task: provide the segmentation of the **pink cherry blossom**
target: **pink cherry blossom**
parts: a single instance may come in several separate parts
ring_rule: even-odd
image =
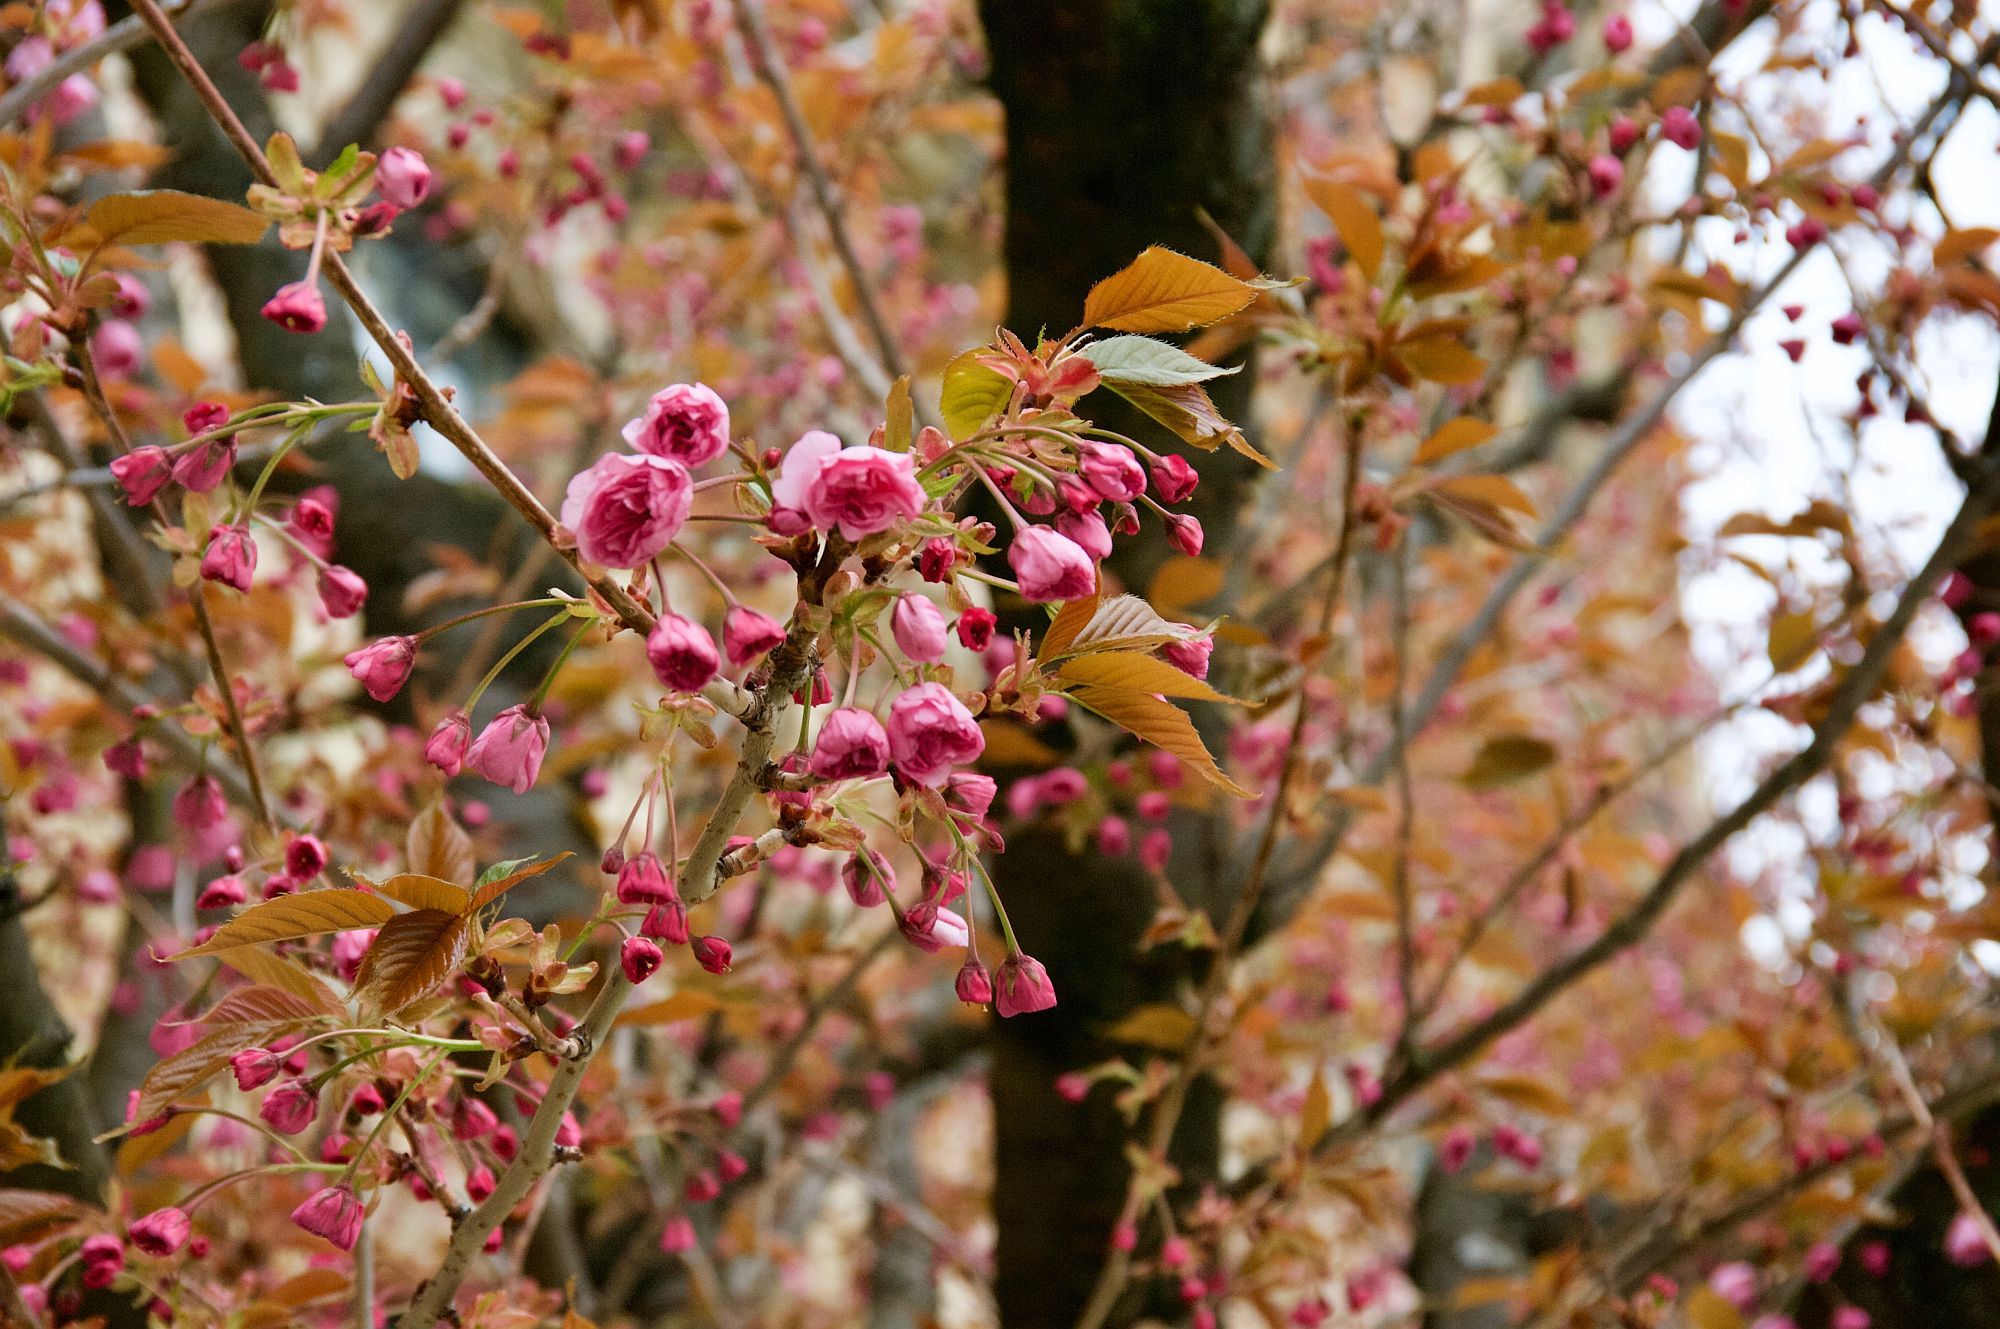
[[[294,1209],[291,1215],[292,1222],[303,1229],[325,1239],[343,1251],[352,1251],[359,1238],[364,1218],[363,1205],[352,1189],[343,1184],[318,1191]]]
[[[643,415],[624,424],[621,435],[626,443],[640,452],[676,460],[690,469],[716,459],[729,449],[730,419],[727,406],[716,392],[704,384],[672,384],[652,396]]]
[[[785,638],[785,627],[775,619],[749,606],[738,604],[730,607],[725,616],[723,630],[724,653],[732,665],[741,666],[776,648]]]
[[[891,631],[898,648],[908,660],[917,663],[935,663],[942,660],[948,643],[946,621],[934,601],[923,595],[907,594],[900,596],[891,614]]]
[[[429,195],[433,180],[431,168],[421,154],[407,147],[397,146],[385,150],[377,160],[375,180],[383,199],[399,209],[415,208]]]
[[[995,991],[995,1009],[1003,1017],[1046,1010],[1058,1004],[1054,988],[1041,962],[1025,954],[1017,952],[1008,956],[1001,965],[996,976]]]
[[[417,637],[403,635],[385,637],[345,655],[342,660],[351,675],[361,683],[371,698],[378,702],[387,702],[397,694],[408,680],[413,668],[418,642]]]
[[[714,678],[720,664],[714,641],[702,626],[677,614],[666,613],[659,616],[647,638],[646,649],[647,658],[662,685],[673,692],[696,693]]]
[[[934,787],[942,785],[957,766],[972,762],[984,751],[985,739],[974,717],[951,691],[938,682],[924,682],[905,691],[892,702],[888,727],[890,750],[900,774],[914,783]]]
[[[549,742],[550,728],[546,718],[530,712],[526,704],[519,704],[502,711],[491,720],[472,743],[465,757],[465,768],[493,782],[508,787],[518,794],[524,793],[535,784]]]
[[[671,459],[642,454],[607,454],[570,481],[561,510],[561,522],[575,535],[578,553],[587,561],[609,568],[636,568],[650,561],[671,543],[685,522],[692,503],[692,481],[685,467]]]
[[[1008,549],[1008,563],[1015,573],[1023,596],[1033,602],[1069,601],[1089,596],[1096,588],[1096,567],[1089,554],[1076,542],[1046,527],[1028,525],[1017,532]]]
[[[831,712],[822,723],[810,761],[810,770],[815,777],[827,781],[852,778],[870,778],[886,772],[890,754],[890,740],[881,723],[872,712],[858,707],[842,707]]]

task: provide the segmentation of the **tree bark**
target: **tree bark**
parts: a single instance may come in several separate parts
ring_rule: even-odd
[[[1217,246],[1197,215],[1203,209],[1260,262],[1270,246],[1275,208],[1271,121],[1263,101],[1257,49],[1267,11],[1265,0],[984,0],[981,6],[992,61],[991,84],[1006,110],[1008,326],[1024,336],[1060,335],[1078,322],[1088,289],[1155,243],[1213,260]],[[1070,1325],[1086,1301],[1130,1177],[1123,1152],[1132,1130],[1103,1091],[1074,1106],[1055,1093],[1055,1077],[1130,1050],[1107,1042],[1102,1030],[1142,1003],[1167,1000],[1195,974],[1187,952],[1166,947],[1140,957],[1135,947],[1158,902],[1153,883],[1129,861],[1069,854],[1054,835],[1027,832],[1014,838],[994,869],[1022,944],[1049,968],[1061,1003],[1052,1011],[993,1023],[991,1084],[996,1116],[997,1302],[1007,1329]],[[1226,450],[1194,459],[1203,479],[1191,508],[1216,542],[1226,540],[1252,467]],[[1173,1146],[1175,1162],[1191,1181],[1213,1175],[1219,1153],[1219,1092],[1205,1083],[1192,1096]],[[1113,556],[1113,574],[1138,588],[1171,553],[1157,524]],[[1087,404],[1095,419],[1164,451],[1182,450],[1155,425],[1104,396]],[[1207,905],[1234,885],[1203,880],[1193,853],[1178,853],[1174,881],[1191,900]],[[1251,373],[1218,382],[1217,405],[1239,423],[1247,411]],[[1119,1316],[1121,1323],[1144,1304],[1143,1290]]]

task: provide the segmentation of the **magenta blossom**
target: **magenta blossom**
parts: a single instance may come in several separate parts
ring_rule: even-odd
[[[646,655],[660,683],[672,692],[696,693],[714,678],[719,667],[719,660],[714,641],[702,626],[677,614],[665,613],[659,616],[646,641]]]
[[[281,287],[260,311],[263,317],[288,331],[298,333],[319,333],[327,324],[327,312],[322,295],[314,283],[299,280]]]
[[[361,682],[371,698],[378,702],[388,702],[401,690],[412,672],[418,644],[416,636],[401,635],[382,638],[343,656],[343,662],[352,676]]]
[[[647,455],[607,454],[570,481],[561,511],[561,522],[574,533],[579,554],[589,562],[612,568],[636,568],[650,561],[671,543],[686,520],[692,501],[692,481],[685,467],[671,459]]]
[[[195,492],[209,492],[218,486],[236,462],[237,454],[233,437],[218,436],[206,440],[184,451],[173,464],[173,479],[184,487]]]
[[[503,710],[490,721],[470,746],[465,759],[465,767],[491,781],[509,788],[518,795],[524,793],[535,784],[549,742],[550,730],[547,719],[531,712],[525,702]]]
[[[990,973],[982,962],[975,956],[968,955],[955,980],[955,994],[960,1001],[972,1005],[985,1006],[993,1001],[993,986]]]
[[[424,751],[425,760],[448,777],[455,777],[463,770],[467,752],[472,740],[470,718],[462,711],[454,711],[438,722],[427,740]]]
[[[1057,1004],[1054,988],[1043,966],[1035,959],[1023,953],[1013,953],[1004,960],[996,976],[996,1010],[1003,1017],[1049,1009]]]
[[[850,897],[858,907],[869,908],[883,903],[896,884],[896,876],[892,864],[881,852],[871,849],[851,855],[841,868],[842,883]]]
[[[267,1094],[259,1109],[259,1116],[277,1132],[286,1135],[294,1135],[304,1130],[316,1117],[318,1105],[317,1094],[304,1080],[293,1079],[278,1085]]]
[[[870,711],[857,707],[842,707],[831,712],[822,724],[810,762],[810,771],[818,779],[829,781],[853,778],[872,778],[886,772],[890,754],[890,740],[881,723]]]
[[[730,414],[721,397],[705,384],[673,384],[652,395],[644,414],[626,423],[621,434],[626,443],[640,452],[676,460],[690,468],[712,461],[727,451],[730,439]]]
[[[1096,569],[1090,555],[1076,542],[1047,527],[1027,526],[1016,532],[1008,551],[1008,562],[1015,573],[1024,597],[1033,602],[1071,601],[1089,596],[1096,588]]]
[[[1159,654],[1165,661],[1181,671],[1197,679],[1205,680],[1208,676],[1215,640],[1208,634],[1184,640],[1171,641],[1159,647]]]
[[[643,936],[627,937],[621,945],[620,961],[622,970],[628,982],[636,986],[646,981],[662,964],[664,955],[657,943]]]
[[[842,448],[837,437],[823,431],[808,431],[785,456],[779,476],[773,483],[773,529],[792,534],[809,526],[822,530],[837,530],[852,542],[885,530],[922,512],[928,498],[916,479],[913,456],[868,446]]]
[[[127,1232],[131,1243],[144,1254],[158,1258],[170,1256],[176,1253],[186,1244],[191,1232],[191,1222],[188,1214],[179,1208],[169,1207],[148,1213],[131,1224]]]
[[[616,894],[619,901],[626,904],[650,904],[662,902],[675,898],[675,890],[656,854],[647,849],[629,860],[619,870],[616,883]]]
[[[125,495],[126,504],[137,507],[147,505],[173,477],[174,461],[164,448],[148,445],[137,448],[111,461],[109,469]]]
[[[429,193],[433,179],[431,169],[422,155],[413,149],[399,146],[386,149],[377,160],[375,181],[382,198],[399,209],[413,208],[422,203]]]
[[[943,659],[948,642],[946,621],[934,601],[923,595],[907,594],[900,596],[891,614],[891,631],[898,647],[909,661],[920,663],[935,663]]]
[[[345,1185],[321,1189],[297,1207],[291,1214],[291,1220],[301,1228],[325,1239],[343,1251],[351,1251],[359,1240],[364,1214],[362,1203],[351,1188]]]
[[[317,571],[317,588],[324,608],[329,617],[337,619],[350,617],[359,612],[367,599],[368,589],[366,581],[351,569],[340,565],[326,565]]]
[[[246,525],[216,525],[211,530],[208,544],[200,564],[200,572],[203,577],[246,592],[250,589],[257,561],[257,547]]]
[[[970,931],[965,919],[953,910],[926,902],[913,907],[899,919],[899,927],[905,939],[922,951],[934,954],[949,948],[961,948],[969,945]]]
[[[783,642],[786,634],[783,625],[773,618],[745,605],[739,604],[730,607],[725,616],[723,631],[724,652],[733,666],[741,666],[770,651]]]
[[[730,971],[733,961],[733,952],[729,942],[719,937],[711,936],[703,936],[693,939],[691,949],[698,963],[709,973],[720,975]]]
[[[956,767],[973,761],[984,751],[985,739],[974,717],[951,691],[937,682],[925,682],[906,690],[892,703],[888,725],[890,750],[900,773],[914,783],[934,787],[943,785]]]

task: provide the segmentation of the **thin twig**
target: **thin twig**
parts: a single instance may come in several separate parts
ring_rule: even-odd
[[[1254,858],[1217,945],[1197,1006],[1192,1033],[1181,1055],[1172,1080],[1153,1113],[1146,1152],[1154,1162],[1163,1164],[1209,1043],[1211,1020],[1228,987],[1233,967],[1259,903],[1294,782],[1303,766],[1302,747],[1311,708],[1306,686],[1311,671],[1300,678],[1297,706],[1271,803]],[[1343,598],[1357,527],[1355,496],[1359,480],[1364,433],[1362,418],[1357,414],[1349,418],[1335,560],[1318,617],[1317,637],[1329,640]],[[1105,1323],[1129,1281],[1132,1252],[1113,1245],[1077,1324],[1077,1329],[1097,1329]],[[1133,1219],[1143,1177],[1134,1173],[1123,1217]]]
[[[882,311],[869,276],[854,247],[839,200],[818,156],[811,131],[792,87],[784,62],[770,35],[759,0],[734,0],[734,6],[753,67],[773,94],[794,149],[798,168],[806,179],[855,294],[856,302],[875,342],[878,356],[891,375],[899,378],[908,372],[895,338]]]
[[[59,55],[47,65],[0,96],[0,125],[10,124],[50,93],[67,78],[85,70],[107,56],[128,51],[144,44],[148,38],[148,24],[140,15],[132,15],[106,28],[98,36]],[[188,19],[242,0],[192,0],[167,11],[173,19]]]

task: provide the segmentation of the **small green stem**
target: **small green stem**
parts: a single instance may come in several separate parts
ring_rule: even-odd
[[[547,694],[560,671],[588,631],[596,625],[597,620],[593,616],[582,623],[567,641],[556,659],[545,674],[529,703],[530,710],[538,712]]]
[[[569,610],[565,608],[529,632],[497,661],[475,688],[466,702],[464,709],[468,715],[472,713],[481,697],[507,666],[541,636],[571,617]]]

